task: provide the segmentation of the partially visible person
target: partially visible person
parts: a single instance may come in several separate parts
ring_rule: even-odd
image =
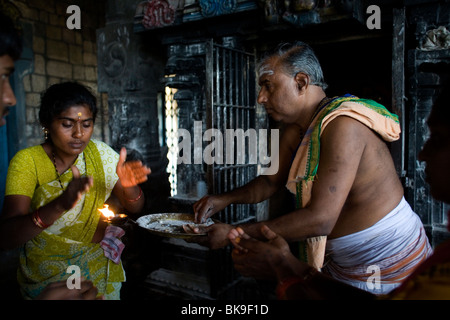
[[[16,105],[16,98],[10,83],[10,77],[13,73],[15,68],[15,61],[20,58],[22,50],[22,40],[11,19],[0,11],[0,127],[6,125],[7,119],[10,109]],[[17,291],[16,287],[16,283],[11,276],[13,276],[15,271],[15,267],[17,263],[17,250],[0,252],[0,263],[2,266],[0,276],[4,279],[0,279],[3,283],[2,290],[9,291],[6,296],[10,297]],[[2,200],[4,193],[4,185],[6,177],[6,170],[0,173],[0,189]],[[0,146],[0,154],[5,157],[5,152]],[[19,292],[16,296],[19,297]],[[0,206],[1,211],[1,203]]]
[[[18,152],[11,161],[8,169],[5,200],[0,223],[0,247],[5,248],[21,247],[18,280],[24,299],[36,299],[50,283],[62,281],[69,276],[67,272],[68,267],[74,265],[80,268],[81,275],[92,282],[98,291],[98,295],[110,299],[119,299],[121,283],[126,280],[120,257],[124,246],[120,239],[125,234],[121,228],[106,224],[98,211],[112,195],[118,200],[124,209],[130,213],[140,212],[145,202],[143,191],[138,185],[147,180],[147,176],[152,171],[139,161],[126,161],[126,149],[122,148],[119,155],[103,142],[91,139],[97,112],[96,98],[87,88],[77,82],[66,82],[51,86],[42,94],[39,118],[44,130],[45,140],[43,144],[27,148]]]
[[[393,160],[386,143],[398,140],[400,131],[398,117],[377,102],[349,95],[327,98],[322,69],[311,47],[303,42],[282,45],[273,53],[264,58],[258,70],[260,89],[257,100],[272,118],[285,124],[285,129],[280,139],[279,154],[279,171],[273,175],[262,175],[243,186],[222,194],[206,196],[194,204],[194,212],[199,223],[233,203],[257,203],[269,198],[279,189],[285,187],[295,196],[296,210],[270,220],[240,225],[247,234],[255,238],[264,238],[260,231],[264,223],[290,243],[301,242],[297,255],[310,264],[337,279],[367,290],[368,268],[372,265],[378,265],[386,281],[379,287],[370,291],[381,293],[388,292],[400,284],[432,251],[420,219],[404,198],[404,191],[395,169]],[[227,235],[233,226],[226,224],[215,224],[199,232],[208,232],[207,245],[215,249],[230,244]]]
[[[259,241],[250,237],[240,228],[232,229],[228,235],[235,247],[232,256],[236,269],[243,275],[257,278],[274,279],[278,280],[277,294],[279,299],[375,299],[374,295],[337,281],[302,262],[293,256],[286,241],[266,226],[262,226],[262,231],[267,241]],[[450,176],[450,87],[448,81],[443,87],[439,96],[435,102],[427,122],[431,134],[419,154],[418,159],[426,164],[425,172],[426,180],[429,184],[431,195],[437,200],[450,204],[450,191],[448,184]],[[413,273],[397,288],[378,298],[399,300],[400,299],[422,300],[429,299],[435,300],[442,299],[450,299],[450,239],[438,246],[430,257],[417,267]],[[447,225],[450,232],[450,215]],[[375,279],[372,285],[376,286]],[[380,281],[385,280],[381,277]]]
[[[10,76],[14,71],[15,61],[20,57],[22,50],[22,42],[18,33],[14,27],[14,25],[11,19],[0,12],[0,95],[1,99],[0,104],[0,126],[6,125],[6,117],[9,113],[9,108],[15,106],[16,102],[16,98],[10,84]]]

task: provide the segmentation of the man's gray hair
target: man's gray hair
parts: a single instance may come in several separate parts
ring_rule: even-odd
[[[307,44],[301,41],[297,41],[293,43],[284,43],[279,45],[275,50],[275,51],[265,57],[259,65],[258,71],[260,75],[264,73],[270,72],[267,68],[267,60],[273,57],[278,57],[284,73],[285,73],[293,77],[300,72],[309,76],[312,85],[316,85],[320,87],[324,90],[328,87],[326,83],[325,84],[322,68],[312,48]]]

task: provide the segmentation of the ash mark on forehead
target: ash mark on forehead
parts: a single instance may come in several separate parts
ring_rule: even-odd
[[[273,75],[274,73],[274,71],[271,65],[267,64],[264,64],[260,66],[259,71],[259,77],[262,77],[264,75]]]

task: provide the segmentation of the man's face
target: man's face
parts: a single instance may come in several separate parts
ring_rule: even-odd
[[[436,122],[429,122],[430,137],[426,142],[419,154],[418,159],[426,163],[425,174],[426,175],[425,180],[430,186],[431,195],[437,200],[450,203],[450,190],[449,186],[450,176],[450,126]],[[433,113],[430,118],[433,116]]]
[[[260,70],[259,82],[260,88],[258,96],[258,102],[264,106],[267,112],[274,120],[286,123],[292,123],[298,120],[301,110],[298,106],[302,102],[297,83],[294,77],[290,76],[283,72],[277,62],[278,62],[277,58],[270,58],[263,66]]]
[[[6,125],[6,121],[5,117],[9,114],[9,108],[16,104],[16,98],[10,84],[9,78],[14,70],[14,60],[8,55],[0,56],[0,95],[1,99],[0,104],[0,126]]]

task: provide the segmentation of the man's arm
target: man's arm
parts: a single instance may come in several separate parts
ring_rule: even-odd
[[[245,185],[225,193],[217,195],[209,195],[204,197],[193,205],[196,221],[203,222],[209,217],[222,210],[230,204],[258,203],[269,198],[281,187],[286,183],[293,155],[301,139],[299,127],[292,125],[285,128],[280,140],[279,151],[279,167],[278,172],[273,175],[262,175],[257,177]]]
[[[265,224],[289,242],[300,240],[313,236],[328,235],[333,230],[352,187],[365,146],[364,134],[362,132],[366,126],[348,117],[341,116],[332,121],[325,129],[321,137],[320,160],[318,171],[313,185],[311,199],[308,206],[272,220],[242,226],[245,232],[253,237],[260,237],[261,224]]]

